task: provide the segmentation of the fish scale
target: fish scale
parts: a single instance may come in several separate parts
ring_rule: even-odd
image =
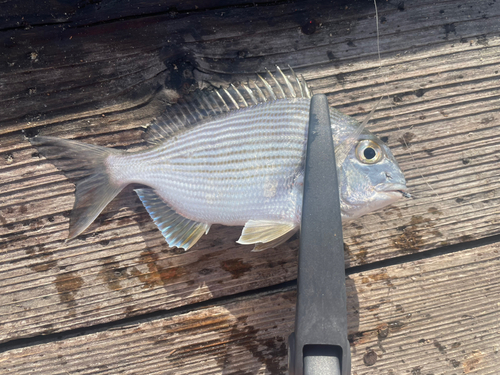
[[[55,161],[64,159],[61,169],[67,173],[71,168],[85,171],[84,178],[76,182],[76,199],[70,219],[70,239],[86,229],[108,203],[129,183],[139,183],[147,186],[136,191],[148,212],[170,245],[187,249],[193,246],[212,224],[245,225],[238,243],[255,245],[254,251],[276,246],[287,239],[300,228],[305,150],[311,97],[307,84],[293,73],[291,82],[278,67],[280,82],[272,74],[269,82],[259,76],[260,81],[207,93],[197,92],[185,103],[172,106],[149,127],[146,139],[153,147],[140,152],[127,152],[50,137],[39,136],[29,140],[46,156]],[[398,200],[406,191],[405,179],[388,147],[354,119],[330,108],[330,116],[339,172],[339,189],[343,219],[352,219]]]
[[[305,151],[305,135],[307,131],[309,103],[311,99],[281,99],[245,109],[240,112],[233,112],[221,119],[215,119],[198,126],[195,131],[182,133],[161,146],[161,150],[153,149],[147,153],[113,156],[108,160],[109,172],[117,184],[141,183],[154,188],[158,195],[185,217],[198,222],[232,225],[243,225],[250,220],[279,220],[291,221],[298,225],[300,218],[299,186],[281,183],[300,174]],[[127,171],[127,176],[123,175],[122,171]]]

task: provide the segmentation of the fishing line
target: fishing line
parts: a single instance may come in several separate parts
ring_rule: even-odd
[[[382,65],[380,47],[380,39],[379,22],[377,2],[376,0],[373,0],[374,4],[375,11],[376,27],[376,38],[377,50],[379,65],[379,69],[381,73],[382,70]],[[407,143],[405,138],[401,137],[404,144],[404,148],[406,149],[409,154],[418,173],[424,182],[436,197],[441,198],[438,194],[427,181],[424,176],[420,169],[417,165],[416,161],[413,155],[409,149],[409,145]],[[393,112],[393,108],[390,102],[390,98],[386,75],[382,75],[384,87],[386,91],[385,95],[386,95],[389,100],[389,106]],[[396,125],[401,132],[401,129],[396,122]],[[412,198],[416,197],[412,194]]]

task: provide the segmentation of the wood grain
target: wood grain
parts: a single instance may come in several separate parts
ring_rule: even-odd
[[[257,254],[235,244],[240,228],[215,227],[194,249],[185,253],[169,249],[130,188],[123,192],[82,236],[65,244],[74,186],[30,145],[25,136],[54,135],[112,147],[138,149],[146,146],[141,139],[144,125],[161,113],[165,105],[197,87],[244,80],[267,67],[291,65],[308,80],[315,93],[326,93],[332,105],[362,120],[383,94],[384,98],[373,116],[370,128],[388,142],[405,173],[416,199],[402,201],[383,211],[371,214],[345,226],[346,266],[360,265],[499,234],[499,142],[500,66],[499,3],[407,1],[402,6],[385,2],[379,5],[382,62],[378,62],[373,4],[278,3],[260,7],[228,7],[196,12],[172,12],[166,8],[130,17],[110,9],[88,8],[69,15],[68,23],[3,28],[3,61],[0,73],[0,294],[1,341],[85,327],[276,284],[296,278],[296,239],[276,249]]]
[[[459,252],[351,275],[347,280],[349,334],[352,354],[352,373],[356,375],[395,374],[497,374],[500,361],[498,339],[500,327],[500,288],[500,245],[496,243]],[[286,374],[287,352],[286,341],[294,326],[295,290],[277,292],[250,296],[193,311],[115,328],[5,352],[0,355],[0,367],[5,373],[26,374],[62,374],[67,373],[98,374]]]

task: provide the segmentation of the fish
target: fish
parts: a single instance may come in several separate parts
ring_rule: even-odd
[[[278,66],[276,73],[264,78],[260,75],[245,84],[212,90],[198,90],[183,101],[170,106],[148,126],[144,137],[150,146],[146,150],[132,152],[88,144],[75,140],[39,135],[30,139],[31,144],[65,173],[76,171],[80,177],[75,184],[75,202],[70,218],[68,239],[73,239],[83,232],[124,187],[132,183],[144,185],[134,190],[169,246],[188,250],[215,224],[244,227],[237,243],[254,246],[254,252],[281,245],[300,229],[309,111],[312,93],[303,77],[299,78],[290,67],[291,75],[287,77]],[[367,118],[361,123],[331,107],[329,111],[337,166],[342,220],[352,220],[409,196],[404,175],[389,148],[375,135],[366,129]]]

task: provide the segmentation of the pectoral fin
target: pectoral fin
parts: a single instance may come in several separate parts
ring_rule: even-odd
[[[169,246],[181,248],[187,250],[193,246],[200,238],[204,234],[208,233],[210,225],[205,223],[196,222],[182,216],[177,213],[151,188],[144,188],[135,190],[149,214],[164,236]]]
[[[297,229],[297,225],[292,222],[282,222],[263,220],[249,220],[245,225],[241,235],[237,242],[241,244],[257,244],[253,251],[260,251],[265,249],[282,243],[292,236]],[[289,234],[289,237],[283,238]],[[268,244],[271,246],[264,246]]]

